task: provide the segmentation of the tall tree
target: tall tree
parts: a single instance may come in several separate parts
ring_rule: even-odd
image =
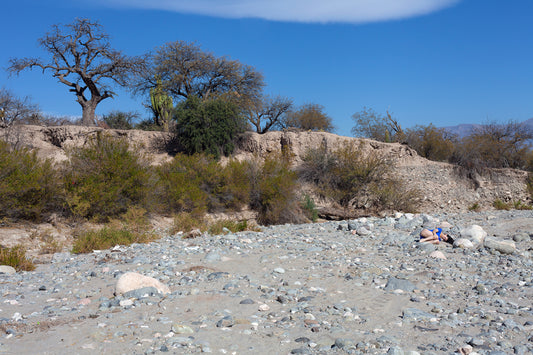
[[[149,93],[151,89],[158,86],[157,79],[161,80],[162,90],[168,93],[176,100],[182,100],[191,96],[195,96],[202,99],[224,96],[233,100],[242,100],[254,98],[259,96],[264,85],[263,76],[252,67],[224,57],[217,57],[213,54],[202,50],[197,44],[180,41],[174,41],[166,44],[156,49],[154,53],[148,54],[149,64],[144,72],[139,75],[133,87],[135,93],[144,95]]]
[[[279,121],[283,119],[292,106],[292,100],[288,98],[279,96],[274,98],[268,96],[251,100],[243,105],[243,112],[248,121],[255,129],[257,133],[263,134],[267,132],[272,126],[277,125]]]
[[[98,104],[105,99],[114,97],[115,94],[103,81],[111,81],[122,86],[126,85],[131,74],[141,71],[145,63],[144,59],[140,57],[129,57],[124,55],[119,51],[112,49],[109,42],[109,36],[102,30],[102,26],[97,22],[82,18],[63,26],[53,25],[52,30],[39,40],[39,45],[51,55],[50,61],[45,61],[40,58],[33,58],[11,59],[8,71],[18,74],[25,69],[41,68],[43,72],[50,70],[53,77],[57,78],[61,84],[67,85],[76,96],[77,102],[82,106],[82,125],[95,125],[95,110]],[[86,89],[91,97],[86,96]]]

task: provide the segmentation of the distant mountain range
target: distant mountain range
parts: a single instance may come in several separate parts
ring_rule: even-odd
[[[441,127],[443,128],[450,132],[450,133],[455,134],[460,138],[461,138],[465,137],[469,135],[473,132],[475,128],[480,128],[484,125],[478,124],[461,124],[455,126]],[[533,132],[533,118],[531,118],[521,123],[524,127],[526,129],[532,130]]]

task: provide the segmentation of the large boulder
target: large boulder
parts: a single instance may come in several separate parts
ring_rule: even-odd
[[[148,287],[152,287],[156,289],[159,293],[165,294],[170,293],[170,289],[159,281],[154,278],[142,275],[138,273],[134,272],[128,272],[120,276],[116,284],[115,291],[115,295],[120,295],[130,291],[136,290]]]
[[[470,226],[465,228],[460,231],[460,233],[461,237],[469,240],[476,246],[478,246],[483,245],[484,239],[485,239],[487,235],[486,231],[484,231],[482,227],[478,225],[472,225]]]
[[[517,250],[516,247],[515,243],[513,241],[509,240],[498,239],[493,237],[487,237],[484,241],[484,247],[488,249],[495,250],[503,254],[512,254]]]
[[[474,248],[474,244],[469,239],[463,238],[459,238],[453,242],[453,247],[457,248],[466,249],[470,249]]]

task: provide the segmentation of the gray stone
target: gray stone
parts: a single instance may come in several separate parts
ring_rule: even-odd
[[[235,324],[234,320],[232,316],[228,315],[219,320],[216,324],[216,327],[231,327]]]
[[[124,298],[132,298],[139,299],[147,297],[156,296],[161,296],[161,295],[155,287],[144,287],[142,288],[129,291],[128,291],[123,294]]]
[[[528,241],[531,239],[529,234],[527,233],[518,233],[520,234],[516,234],[513,236],[513,240],[518,243],[526,241]]]
[[[428,321],[435,317],[434,315],[418,309],[414,308],[408,308],[402,311],[402,318],[406,321]]]
[[[404,279],[399,279],[394,277],[390,277],[392,278],[389,278],[387,283],[384,289],[388,291],[393,291],[399,289],[407,292],[411,292],[416,289],[415,285],[413,284],[409,281]]]
[[[484,241],[484,247],[489,249],[496,250],[501,253],[504,254],[512,254],[517,251],[516,250],[516,246],[514,242],[513,241],[494,238],[492,237],[486,237]]]

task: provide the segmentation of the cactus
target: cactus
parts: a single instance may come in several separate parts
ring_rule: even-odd
[[[157,82],[155,87],[150,90],[151,107],[153,112],[155,116],[155,123],[160,126],[163,126],[164,131],[168,133],[169,127],[169,120],[173,107],[173,101],[171,97],[164,92],[160,78],[157,78]]]

